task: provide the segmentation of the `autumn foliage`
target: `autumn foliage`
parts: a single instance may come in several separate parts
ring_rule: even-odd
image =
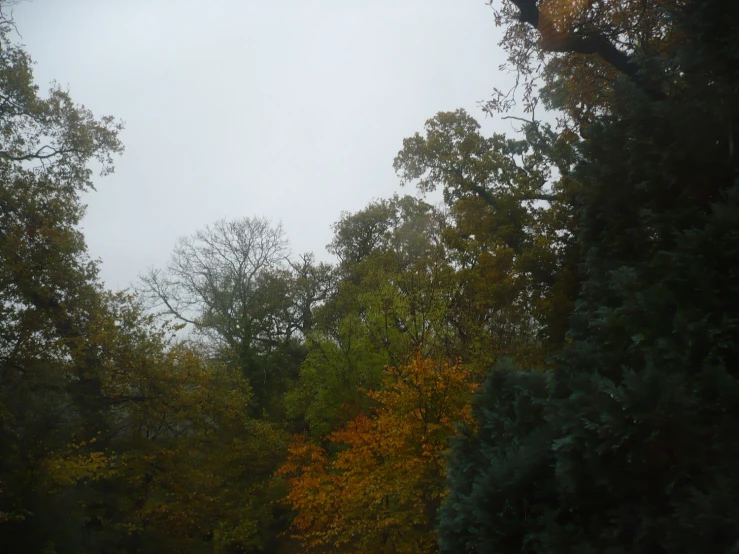
[[[296,514],[292,522],[292,533],[303,542],[306,551],[377,552],[417,553],[436,551],[436,536],[433,529],[437,510],[445,493],[445,453],[448,437],[455,432],[455,422],[470,421],[469,404],[474,386],[469,372],[459,363],[439,362],[419,356],[407,365],[385,370],[382,390],[369,394],[377,406],[373,413],[356,417],[344,427],[326,436],[326,448],[310,442],[303,436],[297,436],[289,450],[288,459],[278,473],[289,483],[288,501]]]
[[[111,173],[123,125],[110,117],[96,118],[56,85],[43,97],[7,9],[15,0],[0,2],[0,552],[39,554],[220,554],[330,552],[365,553],[583,553],[678,554],[738,552],[739,482],[736,477],[739,437],[739,109],[739,1],[730,0],[490,0],[515,80],[510,90],[497,90],[484,109],[513,125],[513,133],[485,135],[473,115],[463,110],[440,112],[404,142],[393,164],[401,183],[416,186],[420,195],[377,199],[354,213],[342,212],[327,250],[337,263],[320,262],[311,252],[294,257],[281,227],[259,217],[222,220],[180,240],[165,268],[152,268],[130,292],[107,291],[81,231],[85,194],[94,188],[92,167]],[[423,198],[438,190],[444,205],[435,207]]]

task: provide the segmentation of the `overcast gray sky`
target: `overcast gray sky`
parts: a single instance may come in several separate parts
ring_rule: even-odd
[[[13,13],[23,42],[36,62],[36,80],[43,88],[53,79],[69,87],[72,97],[99,115],[113,114],[127,123],[122,138],[127,148],[113,176],[96,180],[98,190],[85,198],[89,206],[83,226],[91,254],[102,261],[102,277],[110,288],[125,288],[150,266],[163,267],[177,239],[224,217],[263,216],[283,224],[294,253],[310,251],[326,260],[325,246],[332,237],[331,227],[343,210],[356,211],[373,199],[403,192],[391,164],[405,137],[422,130],[424,122],[437,112],[465,108],[483,122],[478,103],[511,77],[497,72],[504,56],[497,44],[501,35],[484,0],[316,0],[310,2],[291,0],[33,0],[19,4]],[[510,130],[510,125],[491,123],[499,130]]]

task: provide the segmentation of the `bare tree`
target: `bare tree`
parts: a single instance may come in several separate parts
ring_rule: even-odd
[[[194,335],[216,356],[227,363],[239,367],[250,380],[259,403],[268,402],[296,376],[303,353],[303,338],[312,325],[312,308],[324,301],[334,282],[334,272],[330,265],[317,263],[311,253],[288,260],[288,248],[282,227],[260,218],[245,218],[233,221],[222,220],[188,237],[179,240],[165,269],[151,269],[141,277],[141,292],[145,302],[163,316],[172,318],[192,328]]]
[[[255,321],[256,315],[264,311],[264,282],[267,276],[286,267],[287,243],[281,225],[273,226],[264,218],[244,218],[233,221],[221,220],[190,236],[179,240],[165,270],[151,269],[141,277],[144,297],[151,307],[184,323],[193,325],[197,332],[208,337],[220,345],[241,351],[263,337],[265,322]]]

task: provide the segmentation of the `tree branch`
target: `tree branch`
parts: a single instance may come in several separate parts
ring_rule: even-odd
[[[538,5],[538,0],[510,0],[519,10],[519,21],[529,24],[537,30],[541,36],[540,48],[548,52],[565,52],[583,54],[595,54],[619,72],[629,77],[638,87],[657,99],[662,96],[658,91],[639,74],[639,66],[629,54],[617,48],[615,44],[603,34],[598,32],[589,32],[584,34],[568,33],[563,33],[557,30],[550,18],[540,12]]]
[[[65,149],[57,150],[47,145],[42,147],[34,153],[31,153],[19,156],[15,156],[6,151],[0,151],[0,157],[2,157],[12,161],[27,161],[35,159],[42,160],[48,159],[57,156],[75,152],[75,149]],[[48,149],[52,151],[50,153],[42,154],[43,151]]]

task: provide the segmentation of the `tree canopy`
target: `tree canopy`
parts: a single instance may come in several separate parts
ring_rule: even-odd
[[[663,49],[642,51],[638,81],[681,83],[664,95],[646,94],[639,82],[615,84],[606,112],[590,121],[572,178],[582,184],[582,209],[577,237],[582,253],[583,282],[570,325],[571,345],[559,354],[552,370],[545,375],[503,367],[492,372],[475,404],[476,428],[467,428],[454,441],[448,482],[451,492],[441,512],[439,532],[441,552],[683,552],[736,550],[737,484],[731,459],[736,455],[737,412],[736,325],[737,214],[736,191],[739,168],[725,125],[735,117],[730,99],[736,92],[736,72],[715,70],[716,64],[737,65],[737,5],[711,1],[648,5],[669,20],[669,35],[682,37],[673,54],[676,64],[663,66]]]
[[[45,95],[34,81],[30,55],[14,39],[14,23],[0,3],[0,550],[36,554],[93,554],[310,552],[645,553],[739,552],[739,484],[734,467],[739,451],[739,307],[739,167],[736,100],[739,89],[739,3],[732,0],[494,0],[491,4],[517,85],[484,103],[486,114],[516,122],[513,132],[485,134],[473,114],[461,109],[436,113],[401,143],[393,164],[401,186],[414,185],[418,194],[381,198],[337,217],[325,262],[317,253],[294,254],[280,223],[248,216],[216,221],[179,240],[166,267],[149,269],[131,291],[106,290],[81,230],[85,194],[114,168],[124,126],[111,116],[97,117],[55,84]],[[424,196],[437,189],[444,201],[434,206]]]

